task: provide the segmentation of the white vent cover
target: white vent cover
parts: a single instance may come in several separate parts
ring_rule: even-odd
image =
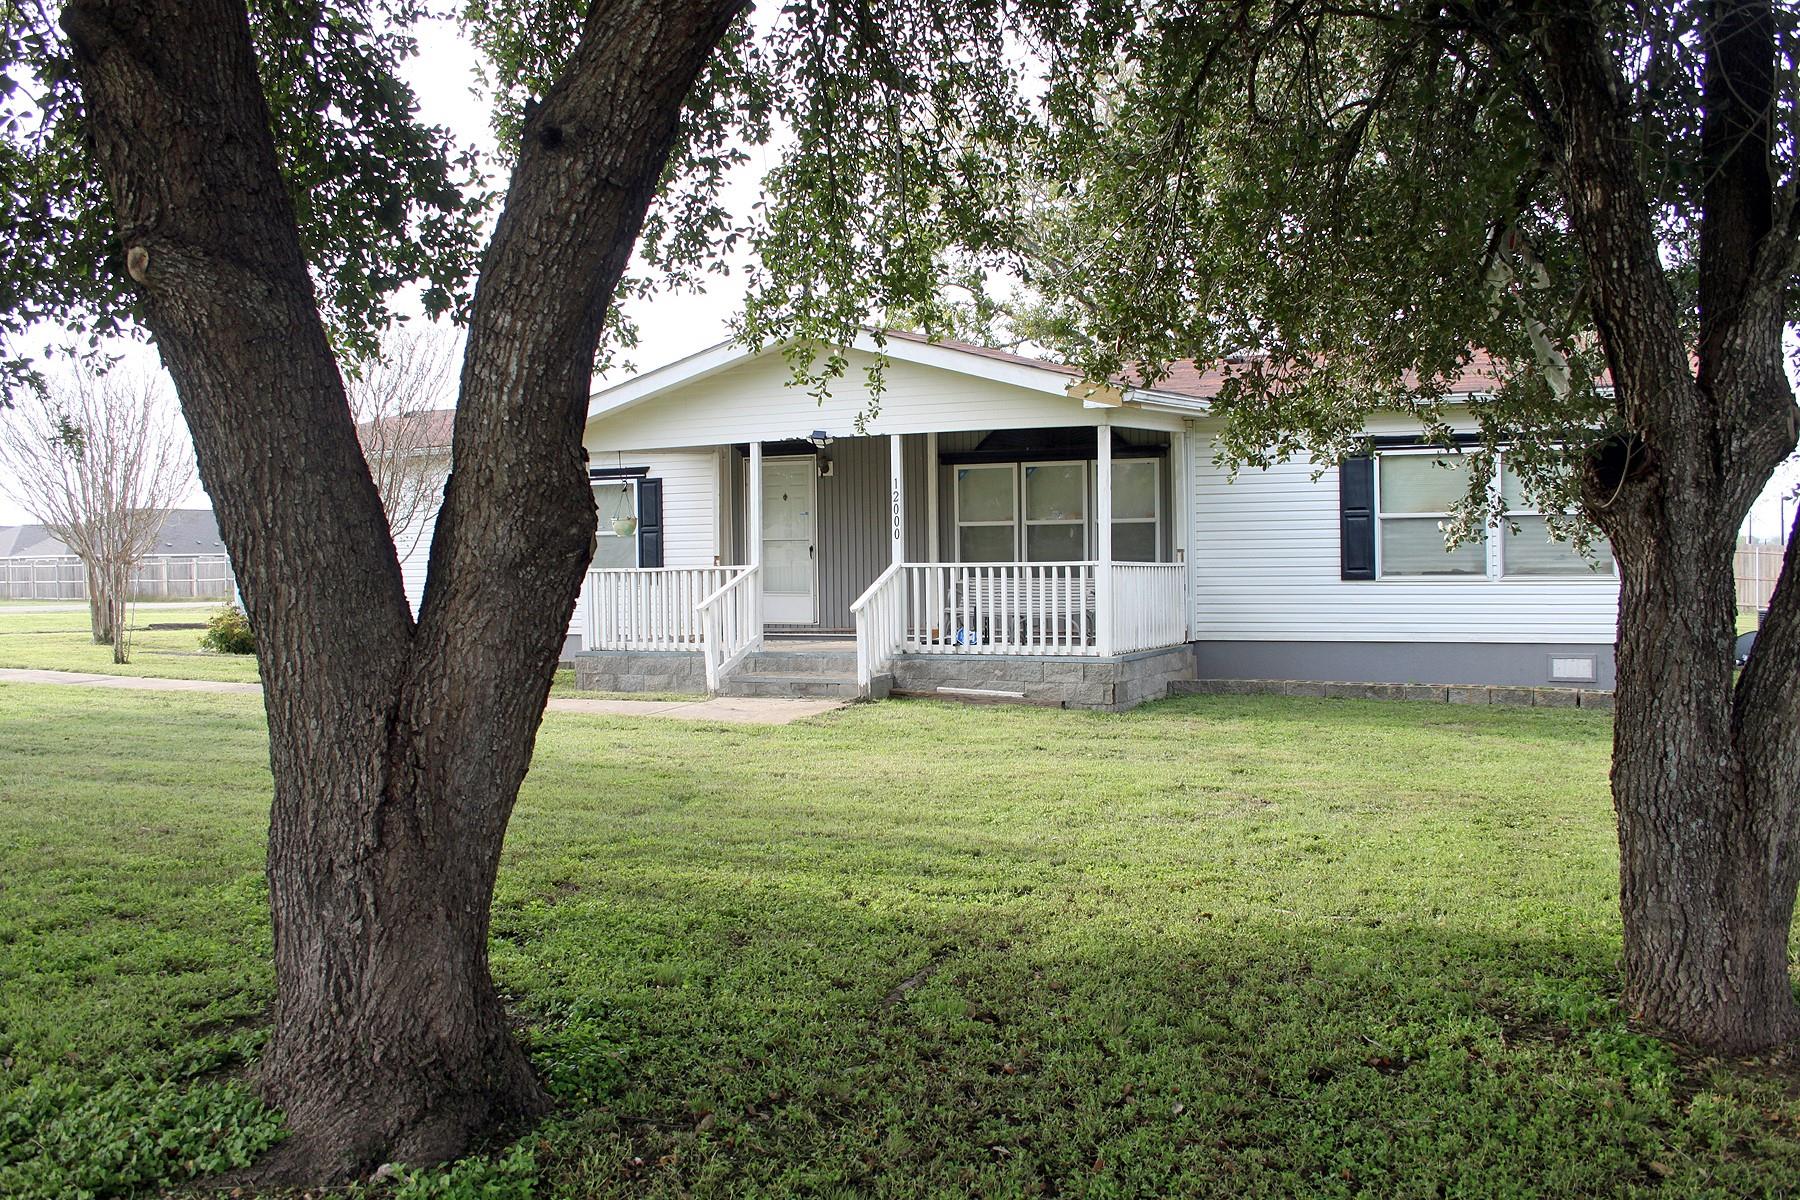
[[[1552,682],[1595,682],[1597,678],[1597,656],[1551,656],[1548,676]]]

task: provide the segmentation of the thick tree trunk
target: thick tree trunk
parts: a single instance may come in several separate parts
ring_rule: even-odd
[[[408,609],[392,544],[318,313],[256,75],[243,0],[74,0],[65,10],[94,147],[148,324],[176,385],[257,637],[275,785],[267,868],[277,964],[273,1032],[259,1071],[265,1096],[286,1110],[291,1132],[259,1177],[296,1183],[343,1180],[385,1161],[431,1161],[459,1153],[475,1135],[542,1109],[545,1100],[509,1030],[487,968],[489,910],[499,853],[591,547],[594,515],[580,444],[594,350],[603,317],[673,143],[682,102],[742,0],[618,0],[593,6],[565,74],[528,121],[507,203],[481,267],[464,366],[451,469],[418,624]]]
[[[1708,6],[1703,31],[1708,56],[1704,140],[1709,161],[1701,243],[1698,373],[1662,263],[1629,123],[1626,88],[1591,5],[1546,2],[1537,14],[1537,38],[1558,120],[1569,210],[1585,255],[1595,316],[1617,390],[1620,436],[1591,456],[1584,487],[1590,512],[1611,539],[1621,572],[1613,789],[1619,824],[1626,1004],[1642,1020],[1682,1040],[1730,1052],[1753,1051],[1800,1037],[1800,1018],[1788,972],[1788,940],[1800,870],[1795,851],[1796,803],[1800,798],[1800,710],[1795,694],[1800,568],[1786,571],[1774,603],[1784,616],[1765,630],[1740,687],[1733,687],[1734,549],[1738,527],[1762,485],[1794,444],[1795,404],[1782,369],[1781,340],[1785,253],[1773,231],[1766,111],[1774,53],[1767,0]]]
[[[1800,865],[1792,850],[1795,796],[1770,794],[1756,781],[1794,777],[1794,764],[1766,760],[1735,736],[1731,651],[1736,587],[1731,565],[1736,528],[1683,530],[1678,521],[1718,524],[1717,514],[1647,508],[1614,533],[1622,568],[1613,786],[1619,825],[1626,1006],[1646,1022],[1684,1041],[1730,1052],[1753,1051],[1800,1036],[1800,1018],[1788,972],[1790,928]]]

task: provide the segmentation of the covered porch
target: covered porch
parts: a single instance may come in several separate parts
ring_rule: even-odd
[[[1183,460],[1185,428],[1180,418],[1100,403],[1055,415],[1083,423],[1006,428],[976,427],[835,436],[831,430],[710,447],[714,561],[708,565],[599,565],[589,573],[578,618],[584,654],[653,656],[616,679],[686,678],[709,691],[722,691],[795,636],[835,637],[853,648],[855,693],[880,693],[902,659],[928,659],[938,665],[931,677],[968,681],[1046,680],[1043,660],[1112,665],[1188,643],[1190,630]],[[603,527],[631,490],[599,482]],[[665,510],[654,518],[672,528],[681,515]],[[1086,678],[1066,670],[1048,674],[1064,681]]]

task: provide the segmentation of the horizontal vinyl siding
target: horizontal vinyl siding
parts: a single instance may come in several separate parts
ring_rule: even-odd
[[[1212,460],[1216,446],[1203,430],[1188,439],[1193,484],[1191,542],[1196,640],[1512,642],[1613,643],[1619,589],[1615,579],[1489,579],[1344,581],[1340,577],[1337,470],[1329,467],[1314,480],[1314,465],[1302,462],[1241,471],[1234,483]],[[1376,422],[1372,432],[1401,432],[1399,423]]]
[[[655,397],[616,414],[600,414],[589,422],[587,444],[600,449],[710,445],[803,438],[821,428],[837,439],[854,436],[861,417],[869,434],[1090,425],[1102,422],[1108,410],[1087,408],[1071,397],[894,360],[886,368],[883,393],[873,403],[867,391],[865,371],[873,356],[852,351],[847,375],[832,384],[832,395],[821,402],[802,388],[790,387],[791,370],[779,353],[772,352]],[[1179,427],[1179,419],[1134,411],[1118,418],[1164,427]]]
[[[396,551],[400,564],[404,589],[416,617],[422,599],[437,515],[442,500],[443,486],[448,474],[440,474],[432,483],[429,510],[410,532],[396,540]]]
[[[706,447],[672,450],[601,452],[589,441],[590,465],[593,469],[647,468],[648,476],[663,480],[664,565],[671,568],[715,565],[718,514],[717,451]],[[578,636],[585,627],[585,602],[578,602],[568,633]]]

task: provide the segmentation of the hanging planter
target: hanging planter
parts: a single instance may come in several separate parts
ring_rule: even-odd
[[[624,538],[632,537],[636,535],[639,523],[638,518],[631,516],[623,516],[612,519],[611,527],[615,535]]]

